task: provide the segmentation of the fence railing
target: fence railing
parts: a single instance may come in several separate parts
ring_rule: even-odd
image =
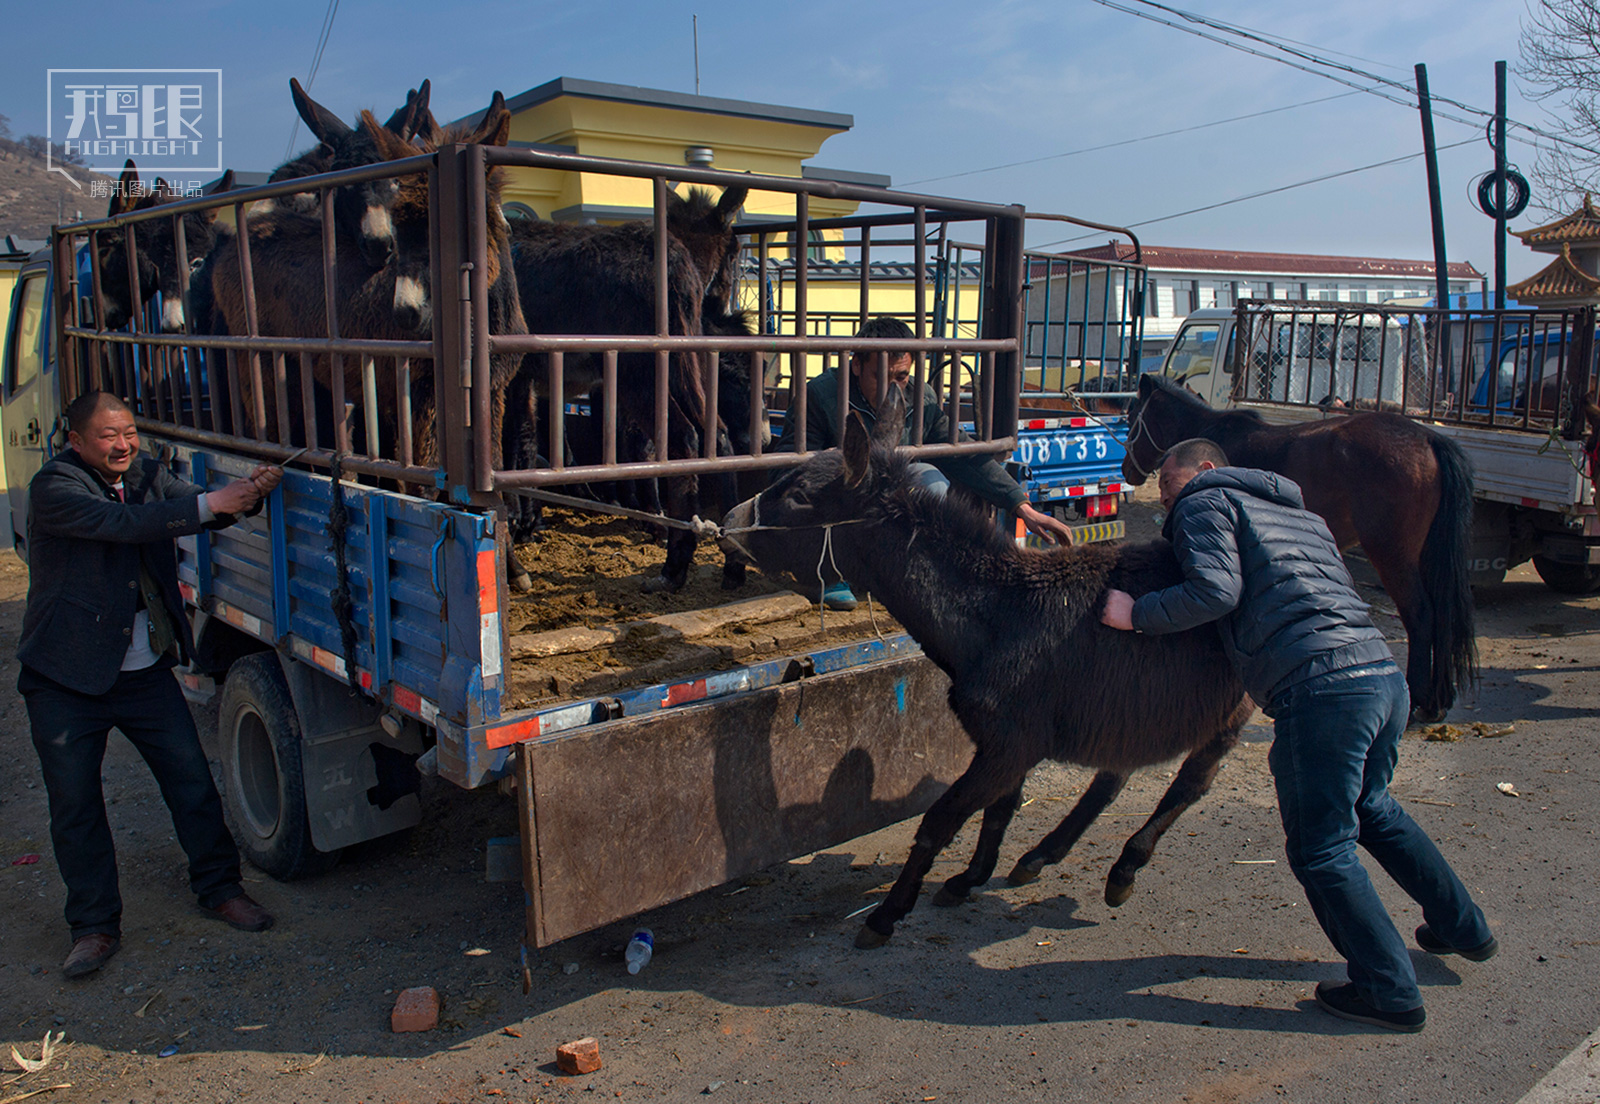
[[[1226,356],[1224,370],[1234,375],[1233,394],[1235,401],[1334,408],[1387,409],[1443,423],[1534,430],[1570,437],[1580,431],[1582,402],[1596,394],[1594,308],[1476,310],[1347,304],[1322,301],[1243,300],[1237,307],[1234,346],[1218,352]]]

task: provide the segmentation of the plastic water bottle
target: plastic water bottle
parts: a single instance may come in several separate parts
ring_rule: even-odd
[[[638,974],[651,959],[653,952],[653,933],[648,929],[641,928],[635,931],[625,950],[625,960],[629,974]]]

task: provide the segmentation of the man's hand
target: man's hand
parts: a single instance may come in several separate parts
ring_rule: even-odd
[[[1071,546],[1074,542],[1071,528],[1063,522],[1050,515],[1037,510],[1028,503],[1024,502],[1017,507],[1017,515],[1023,522],[1027,530],[1049,543]]]
[[[246,512],[254,507],[263,495],[252,478],[244,478],[232,481],[218,490],[208,492],[207,499],[214,514],[221,515],[233,515]]]
[[[1134,598],[1128,593],[1114,588],[1107,591],[1101,615],[1102,623],[1113,628],[1130,632],[1133,628],[1131,617],[1134,605]]]
[[[266,497],[282,480],[284,472],[282,467],[273,465],[261,465],[253,469],[248,478],[256,487],[261,497]]]

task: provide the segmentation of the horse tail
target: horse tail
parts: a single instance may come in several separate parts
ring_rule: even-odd
[[[1429,688],[1440,713],[1453,703],[1458,689],[1477,682],[1478,662],[1475,634],[1475,614],[1468,576],[1468,548],[1473,509],[1473,475],[1470,461],[1458,444],[1443,435],[1430,431],[1429,435],[1439,471],[1441,490],[1440,502],[1426,537],[1420,560],[1423,588],[1428,597],[1433,646]]]

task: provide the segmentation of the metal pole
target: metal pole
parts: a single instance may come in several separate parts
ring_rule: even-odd
[[[1428,184],[1436,273],[1436,299],[1441,312],[1440,325],[1439,363],[1441,370],[1447,370],[1451,360],[1450,337],[1448,267],[1436,146],[1425,64],[1418,63],[1415,67],[1419,112],[1421,119]]]
[[[1506,80],[1507,64],[1504,60],[1495,62],[1496,103],[1494,125],[1495,168],[1496,172],[1495,201],[1495,308],[1502,311],[1506,305],[1506,174],[1507,170],[1505,136],[1506,116]]]

